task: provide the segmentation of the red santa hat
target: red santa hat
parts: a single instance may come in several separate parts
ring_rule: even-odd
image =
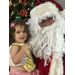
[[[61,15],[64,19],[65,17],[65,10],[63,10],[62,6],[59,4],[54,0],[37,0],[35,7],[36,6],[35,8],[31,10],[30,15],[32,17],[41,16],[41,15],[46,13],[47,12],[60,12]]]

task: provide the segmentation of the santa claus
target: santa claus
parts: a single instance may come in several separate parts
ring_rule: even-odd
[[[36,7],[30,11],[30,16],[32,17],[28,20],[30,32],[31,34],[31,38],[29,44],[31,48],[32,52],[34,56],[34,60],[38,69],[39,69],[40,73],[40,75],[65,75],[65,67],[64,63],[65,64],[64,60],[65,56],[64,58],[65,50],[64,36],[65,32],[65,25],[64,14],[65,14],[63,9],[56,1],[52,0],[37,0],[36,5]]]

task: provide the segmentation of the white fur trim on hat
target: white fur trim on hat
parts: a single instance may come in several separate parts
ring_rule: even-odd
[[[65,9],[62,11],[60,11],[61,16],[65,19]]]
[[[41,16],[41,15],[46,13],[47,12],[58,12],[59,10],[56,6],[56,5],[50,2],[46,2],[44,3],[39,5],[35,7],[35,8],[31,10],[30,15],[32,17]]]

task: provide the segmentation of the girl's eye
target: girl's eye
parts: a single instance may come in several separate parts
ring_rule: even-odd
[[[22,32],[25,33],[25,31]]]
[[[20,33],[20,31],[17,31],[17,33]]]

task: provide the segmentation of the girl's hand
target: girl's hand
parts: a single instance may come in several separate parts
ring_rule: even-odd
[[[26,44],[25,43],[22,47],[22,51],[23,50],[25,51],[29,49],[29,46]]]
[[[36,74],[40,74],[40,73],[38,69],[35,69],[34,72]]]

